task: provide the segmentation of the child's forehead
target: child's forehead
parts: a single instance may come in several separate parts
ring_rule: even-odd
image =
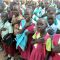
[[[41,18],[41,19],[38,20],[37,24],[40,23],[45,24],[47,22],[45,20]]]
[[[54,19],[54,16],[52,15],[48,15],[48,20],[51,19],[55,20]]]

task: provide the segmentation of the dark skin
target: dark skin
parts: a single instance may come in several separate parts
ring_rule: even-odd
[[[37,31],[41,34],[41,38],[37,39],[32,41],[33,45],[35,43],[39,43],[40,42],[44,43],[44,38],[46,25],[44,21],[41,20],[37,22]]]
[[[52,17],[48,17],[48,21],[49,25],[52,25],[54,22],[54,18]]]
[[[17,20],[19,15],[19,12],[17,11],[13,11],[13,17],[12,22],[13,26],[17,24],[20,25],[20,23],[22,19],[24,19],[23,17],[21,20]],[[25,27],[22,29],[16,28],[20,31],[16,34],[22,33],[25,29]]]
[[[51,26],[54,22],[54,18],[51,16],[49,16],[48,19],[48,24]],[[54,30],[51,28],[50,28],[46,31],[51,35],[53,35],[54,34]]]
[[[47,26],[45,22],[46,21],[41,21],[43,20],[37,22],[37,31],[41,33],[41,38],[37,39],[32,42],[33,44],[38,43],[40,43],[40,41],[43,45],[44,41],[44,37],[46,34],[45,33],[45,29]],[[45,60],[48,60],[51,53],[52,52],[47,51],[46,54]],[[42,29],[42,27],[43,27],[43,28]]]
[[[26,23],[25,27],[29,27],[31,24],[30,17],[31,19],[31,14],[28,10],[28,14],[24,15],[27,16],[25,18],[27,23]],[[34,30],[33,32],[27,31],[26,33],[27,35],[31,33],[34,33]]]
[[[29,11],[27,15],[25,15],[26,17],[25,18],[27,23],[26,24],[24,28],[22,29],[20,29],[18,28],[19,31],[18,34],[23,33],[26,27],[30,26],[31,22],[30,24],[30,19],[31,15],[29,13]],[[26,35],[30,34],[29,30],[26,34],[28,34]],[[19,24],[20,24],[20,23],[19,22]]]

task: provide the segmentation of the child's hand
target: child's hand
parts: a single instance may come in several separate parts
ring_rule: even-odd
[[[37,40],[38,44],[40,42],[44,43],[44,38],[40,38],[38,39]]]
[[[32,44],[38,43],[35,41],[37,40],[32,40],[31,43]]]

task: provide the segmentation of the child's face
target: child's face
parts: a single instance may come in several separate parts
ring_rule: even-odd
[[[49,26],[50,24],[51,26],[54,22],[54,20],[52,19],[48,19]]]
[[[19,27],[18,23],[17,25],[16,23],[14,26],[15,29],[18,29]]]
[[[37,22],[37,29],[39,32],[43,32],[45,27],[46,27],[46,24],[41,20]]]
[[[27,22],[29,22],[31,17],[30,14],[26,14],[28,15],[25,15],[25,18]]]

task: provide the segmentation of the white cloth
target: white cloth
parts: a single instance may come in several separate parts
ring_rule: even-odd
[[[3,28],[6,28],[6,31],[2,31],[1,35],[2,37],[2,39],[5,35],[9,33],[13,33],[13,28],[11,24],[7,21],[4,25]]]
[[[48,28],[51,27],[53,29],[54,33],[54,35],[57,31],[57,25],[55,25],[54,22],[50,27],[49,23],[47,29],[46,27],[46,32]]]

